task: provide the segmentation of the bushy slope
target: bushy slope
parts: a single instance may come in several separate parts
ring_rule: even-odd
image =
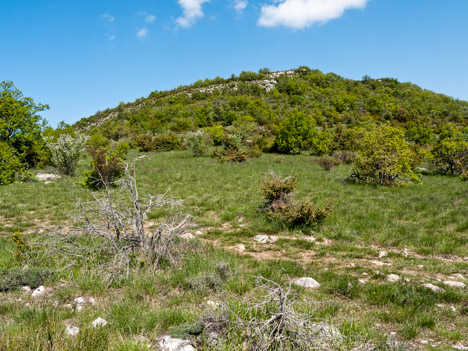
[[[423,89],[411,83],[401,83],[392,78],[374,79],[366,76],[360,81],[347,79],[332,73],[326,74],[303,66],[295,70],[280,72],[270,72],[266,68],[257,72],[243,72],[237,77],[233,76],[228,79],[216,78],[212,80],[198,81],[190,86],[182,86],[171,91],[153,92],[149,97],[139,99],[132,103],[122,104],[115,108],[106,110],[77,122],[75,127],[101,133],[114,140],[140,133],[182,132],[215,125],[229,126],[239,119],[253,120],[261,126],[265,126],[274,133],[276,126],[295,109],[305,111],[315,119],[318,127],[332,128],[341,125],[353,126],[375,121],[389,121],[393,124],[418,133],[418,129],[431,127],[437,132],[438,126],[451,122],[463,127],[468,126],[468,102],[455,99]]]

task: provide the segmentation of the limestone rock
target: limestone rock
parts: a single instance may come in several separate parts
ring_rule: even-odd
[[[108,324],[108,322],[100,317],[99,317],[91,323],[94,328],[98,327],[102,327]]]
[[[258,242],[264,244],[272,243],[276,242],[278,238],[276,236],[272,236],[270,237],[266,235],[258,235],[253,238],[253,239]]]
[[[310,288],[312,289],[320,287],[320,283],[319,283],[315,280],[312,278],[308,277],[305,277],[297,279],[294,283],[296,283],[295,284],[306,288]]]
[[[388,252],[386,251],[380,251],[379,254],[379,258],[383,258],[388,256]]]
[[[40,286],[34,290],[31,296],[34,297],[40,297],[44,295],[46,291],[45,287],[44,286]]]
[[[461,288],[465,288],[466,286],[466,284],[462,282],[456,281],[452,281],[448,280],[450,281],[444,281],[443,283],[451,287]]]
[[[401,277],[395,274],[390,274],[387,276],[387,280],[390,282],[396,282],[402,279],[401,278]]]
[[[439,293],[445,292],[445,290],[437,286],[430,283],[426,283],[428,284],[423,284],[423,287],[425,287],[432,290],[433,291],[438,293],[441,292]]]
[[[180,339],[172,338],[169,336],[164,336],[160,342],[159,345],[162,351],[195,351],[194,347],[192,345],[191,346],[189,341],[184,340]]]
[[[75,326],[73,326],[67,325],[66,327],[66,331],[65,331],[67,335],[74,336],[76,336],[79,332],[79,328]]]

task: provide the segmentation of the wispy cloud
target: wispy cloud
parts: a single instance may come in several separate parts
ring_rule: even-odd
[[[108,33],[106,35],[105,33],[105,38],[110,41],[113,41],[115,39],[115,35]]]
[[[147,36],[149,31],[147,30],[149,29],[144,28],[143,29],[139,29],[137,32],[136,36],[141,39],[145,39]]]
[[[101,17],[106,21],[110,23],[113,23],[115,21],[115,17],[111,15],[108,13],[104,13]]]
[[[248,5],[248,1],[244,0],[234,0],[232,7],[236,10],[239,14],[243,12]]]
[[[156,16],[151,14],[148,14],[145,18],[145,22],[149,23],[153,23],[156,19]]]
[[[370,0],[273,0],[280,4],[266,5],[262,6],[260,17],[257,23],[261,26],[268,27],[282,26],[297,29],[305,28],[317,23],[324,23],[330,20],[341,17],[346,10],[354,8],[364,8]]]
[[[204,17],[204,14],[202,10],[202,5],[211,0],[178,0],[179,5],[182,7],[183,12],[183,16],[177,18],[177,23],[182,27],[187,28],[191,26],[195,23],[197,19]]]

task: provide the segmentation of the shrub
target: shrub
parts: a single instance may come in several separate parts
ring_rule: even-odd
[[[297,204],[292,201],[293,193],[296,184],[297,176],[280,179],[274,172],[270,172],[269,176],[265,179],[262,188],[264,195],[264,203],[261,209],[267,212],[270,217],[292,227],[310,227],[318,225],[332,213],[331,206],[329,202],[326,207],[320,208],[312,203],[305,202]]]
[[[61,174],[70,176],[74,176],[78,161],[82,153],[89,138],[82,134],[77,134],[75,137],[70,134],[61,134],[55,142],[47,142],[47,145],[51,153],[52,161],[53,165],[58,169]]]
[[[9,184],[14,182],[16,173],[20,172],[24,172],[24,168],[18,157],[16,156],[14,148],[9,146],[6,142],[0,141],[0,185],[4,185]]]
[[[414,154],[409,143],[404,140],[404,134],[402,130],[390,126],[380,125],[365,133],[357,146],[357,154],[355,162],[355,167],[351,176],[348,180],[370,184],[383,185],[394,185],[402,182],[405,178],[415,182],[420,182],[419,178],[413,173],[414,162],[413,164]]]
[[[222,126],[218,125],[215,125],[209,128],[206,128],[206,132],[209,137],[210,137],[214,144],[218,146],[221,145],[224,137],[224,130]]]
[[[165,151],[178,150],[181,146],[181,142],[177,136],[173,134],[160,134],[153,136],[150,134],[141,134],[134,137],[138,150],[143,152],[156,151]]]
[[[185,139],[185,143],[192,152],[194,157],[198,157],[205,156],[208,152],[211,140],[201,131],[199,131],[192,133],[187,134]]]
[[[129,147],[123,143],[105,148],[100,147],[96,148],[88,148],[88,152],[92,158],[91,165],[92,170],[84,173],[84,180],[81,184],[88,189],[97,190],[110,185],[121,176],[124,170],[124,159]]]
[[[330,171],[334,166],[339,165],[339,161],[335,160],[337,159],[326,157],[328,156],[322,156],[314,161],[315,163],[325,170]]]
[[[354,162],[356,157],[356,156],[355,152],[343,150],[345,151],[336,151],[333,155],[335,159],[339,162],[343,164],[350,164]]]
[[[309,115],[304,111],[295,110],[291,113],[292,114],[280,123],[275,143],[275,146],[278,151],[284,153],[292,153],[296,154],[302,152],[300,151],[309,149],[313,138],[317,137],[318,131],[314,128],[315,124],[315,121],[313,117]]]
[[[211,156],[215,158],[221,163],[226,162],[237,162],[239,163],[247,161],[249,157],[249,154],[241,149],[241,137],[235,134],[225,134],[223,141],[223,150],[215,150]]]
[[[32,288],[36,288],[44,283],[44,281],[52,275],[50,271],[42,268],[34,267],[33,268],[23,269],[14,268],[12,269],[8,269],[0,268],[0,291],[8,291],[17,289],[23,286],[28,286]]]
[[[433,164],[436,169],[444,173],[448,173],[454,175],[458,175],[462,174],[464,170],[468,168],[468,142],[463,138],[463,134],[457,130],[453,130],[450,136],[441,136],[441,137],[434,147],[433,152]]]

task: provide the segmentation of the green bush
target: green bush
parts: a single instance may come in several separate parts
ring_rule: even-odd
[[[52,162],[62,175],[74,176],[78,161],[83,151],[88,140],[88,137],[82,134],[78,134],[74,136],[67,134],[61,134],[55,142],[47,142],[47,145],[51,153]]]
[[[0,292],[14,290],[19,288],[23,286],[28,286],[32,288],[36,288],[39,286],[44,284],[44,281],[52,275],[52,272],[46,269],[35,267],[22,270],[24,269],[15,268],[11,269],[0,268]]]
[[[322,156],[314,161],[315,163],[325,170],[329,171],[330,170],[335,166],[339,165],[341,163],[336,159],[325,156]]]
[[[468,141],[465,140],[462,133],[459,130],[453,129],[451,135],[441,135],[433,150],[433,164],[436,169],[444,173],[448,173],[454,175],[461,175],[468,167]]]
[[[84,173],[84,181],[80,184],[85,188],[95,190],[101,189],[106,185],[112,185],[113,182],[122,176],[125,167],[124,160],[129,147],[126,143],[121,143],[105,148],[101,147],[95,148],[89,147],[87,150],[92,159],[90,166],[91,166],[92,170]]]
[[[15,175],[19,172],[23,172],[24,170],[23,165],[20,161],[18,157],[16,156],[15,149],[7,144],[6,142],[0,141],[0,185],[4,185],[12,183],[15,181]]]
[[[365,133],[358,143],[354,170],[349,180],[370,184],[383,185],[392,185],[401,183],[406,179],[415,182],[420,182],[419,178],[413,173],[414,162],[413,162],[415,155],[411,148],[409,143],[404,140],[404,134],[402,130],[390,126],[380,125]]]
[[[135,142],[139,151],[145,152],[154,151],[166,151],[177,150],[181,148],[181,142],[179,138],[174,134],[159,134],[154,136],[150,134],[141,134],[134,137]]]
[[[219,125],[215,125],[213,126],[205,129],[207,134],[211,139],[216,146],[222,145],[222,142],[224,138],[224,128]]]
[[[263,185],[261,188],[263,192],[264,196],[264,202],[263,206],[266,210],[271,211],[282,210],[288,206],[295,188],[298,175],[292,176],[287,177],[282,179],[278,176],[271,170],[269,174],[264,180]]]
[[[279,219],[283,222],[292,227],[311,227],[316,226],[325,220],[332,212],[331,205],[333,204],[329,203],[323,208],[320,208],[316,205],[312,203],[305,202],[298,204],[294,204],[287,206],[284,210],[271,212],[271,215]]]
[[[355,161],[356,155],[354,152],[350,151],[342,150],[344,151],[336,151],[333,155],[333,156],[339,163],[346,164],[351,164]]]
[[[318,132],[315,128],[315,121],[313,117],[309,115],[304,111],[298,111],[297,109],[290,113],[292,114],[279,124],[278,132],[275,143],[275,146],[278,151],[284,153],[292,153],[296,154],[301,152],[303,150],[308,150],[310,147],[313,139],[317,137]]]
[[[199,130],[199,131],[192,133],[188,133],[185,138],[185,143],[190,150],[191,150],[194,157],[198,157],[205,156],[208,152],[211,140],[203,132]]]
[[[220,163],[229,162],[235,162],[239,163],[247,161],[249,157],[249,154],[241,149],[241,140],[242,140],[240,136],[235,134],[226,134],[223,139],[223,146],[222,150],[215,150],[211,156],[217,159]]]

